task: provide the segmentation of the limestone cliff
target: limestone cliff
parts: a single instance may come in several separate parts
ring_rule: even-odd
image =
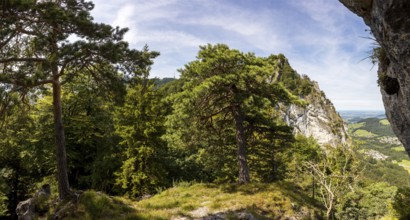
[[[284,119],[286,123],[294,128],[294,133],[298,133],[308,137],[311,136],[317,140],[320,145],[329,144],[333,146],[340,144],[345,144],[349,143],[349,138],[345,124],[341,117],[337,113],[332,103],[327,99],[325,95],[320,89],[316,82],[312,82],[313,86],[312,91],[306,96],[302,98],[308,102],[307,106],[303,107],[295,105],[285,106]]]
[[[326,144],[334,145],[341,144],[348,144],[350,139],[347,132],[347,127],[341,117],[337,113],[331,101],[327,99],[323,91],[320,90],[318,83],[311,80],[305,75],[299,75],[296,71],[292,69],[287,59],[282,55],[278,55],[278,66],[280,67],[277,74],[277,80],[283,83],[293,94],[306,101],[307,105],[305,106],[299,106],[294,104],[290,105],[280,105],[281,116],[288,125],[294,128],[294,133],[298,133],[308,137],[311,136],[317,140],[319,144],[323,145]]]
[[[410,0],[340,0],[344,5],[359,16],[363,18],[364,22],[370,27],[373,34],[381,47],[377,55],[379,60],[379,83],[387,117],[390,122],[395,133],[403,144],[408,154],[410,155]]]

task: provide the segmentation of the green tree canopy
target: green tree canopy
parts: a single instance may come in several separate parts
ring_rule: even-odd
[[[128,43],[122,40],[128,29],[114,28],[108,25],[93,22],[90,12],[94,8],[94,3],[83,0],[47,0],[43,1],[29,0],[7,0],[2,2],[0,9],[0,84],[7,86],[9,91],[18,91],[24,94],[32,92],[34,88],[45,88],[47,84],[52,86],[53,94],[53,108],[55,131],[57,166],[60,199],[64,199],[71,194],[68,182],[64,129],[62,117],[61,85],[77,77],[82,77],[78,73],[86,73],[93,76],[100,85],[112,88],[118,88],[124,78],[132,78],[136,75],[147,74],[147,67],[152,63],[151,59],[157,56],[157,52],[140,51],[129,49]]]
[[[172,96],[174,114],[168,117],[168,123],[170,130],[168,137],[175,146],[184,146],[192,148],[198,147],[204,149],[215,150],[225,154],[225,160],[236,155],[238,166],[238,183],[248,183],[250,180],[247,155],[251,135],[259,134],[274,133],[276,126],[274,118],[275,114],[275,108],[278,102],[287,103],[295,102],[299,100],[289,92],[281,83],[276,80],[278,67],[276,62],[270,58],[258,57],[251,53],[243,53],[237,50],[231,49],[227,46],[222,44],[201,46],[196,60],[189,63],[180,71],[183,84],[182,91]],[[236,150],[228,150],[235,146]],[[220,169],[224,169],[221,163]]]
[[[157,187],[169,185],[169,181],[166,168],[170,166],[167,160],[167,152],[166,143],[161,138],[165,131],[164,123],[166,114],[170,109],[162,104],[161,100],[163,96],[160,90],[154,89],[153,81],[149,81],[143,84],[135,85],[127,90],[128,91],[124,105],[117,108],[115,115],[115,124],[116,132],[121,138],[120,145],[125,149],[123,152],[123,160],[121,168],[117,174],[116,182],[131,197],[140,196],[147,193],[153,193]]]

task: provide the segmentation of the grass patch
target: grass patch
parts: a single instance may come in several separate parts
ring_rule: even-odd
[[[222,215],[224,219],[238,219],[237,213],[243,212],[250,213],[258,219],[272,219],[281,216],[298,216],[301,212],[310,216],[316,213],[321,213],[322,209],[318,201],[314,201],[302,191],[297,190],[291,183],[282,182],[273,184],[249,184],[245,185],[227,184],[222,185],[206,184],[201,183],[197,184],[178,186],[168,189],[148,199],[137,201],[132,201],[122,197],[113,197],[94,191],[87,191],[81,194],[77,201],[65,204],[61,204],[60,210],[66,210],[66,215],[61,215],[63,219],[74,220],[74,219],[91,220],[95,219],[110,220],[124,219],[129,220],[160,220],[171,219],[174,217],[184,217],[188,219],[198,219],[202,217],[216,215]]]
[[[123,198],[117,197],[111,197],[101,193],[90,190],[83,193],[80,196],[77,203],[72,205],[74,210],[69,212],[67,216],[63,219],[80,219],[87,220],[100,219],[104,220],[121,219],[139,219],[137,215],[136,211],[132,206],[130,201]]]
[[[401,165],[410,167],[410,160],[402,160],[402,161],[398,163]]]
[[[392,161],[392,162],[397,164],[401,166],[410,173],[410,160],[401,160],[400,162],[394,161]]]
[[[363,127],[363,125],[364,127],[366,123],[365,122],[361,122],[359,123],[353,123],[348,125],[348,128],[351,130],[355,130]]]
[[[391,148],[391,150],[399,152],[404,152],[405,150],[403,146],[399,146]]]
[[[349,132],[354,133],[358,130],[365,130],[379,136],[394,136],[394,134],[390,125],[387,120],[380,119],[376,118],[367,118],[357,123],[349,124]]]
[[[383,119],[378,122],[382,125],[389,126],[390,124],[390,123],[387,119]]]
[[[354,136],[363,137],[368,137],[366,138],[378,136],[368,131],[360,129],[357,130],[354,132],[353,133]]]
[[[293,216],[295,211],[293,207],[296,203],[300,207],[305,206],[304,208],[313,212],[320,209],[310,205],[306,208],[306,204],[312,204],[311,201],[306,201],[306,196],[299,192],[291,192],[290,189],[294,190],[293,187],[288,188],[284,186],[290,184],[251,184],[245,185],[227,184],[223,185],[203,184],[197,184],[187,187],[174,187],[152,197],[152,198],[133,203],[139,214],[140,219],[152,219],[153,216],[159,219],[170,219],[177,216],[184,216],[190,218],[197,218],[194,213],[197,209],[204,209],[208,210],[208,215],[219,213],[223,213],[227,216],[237,211],[245,211],[249,213],[253,213],[257,216],[264,216],[267,218],[272,218],[276,216]]]

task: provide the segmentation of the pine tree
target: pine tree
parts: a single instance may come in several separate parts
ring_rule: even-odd
[[[122,71],[122,77],[130,76],[130,74],[144,74],[147,66],[151,64],[151,59],[159,54],[153,52],[130,50],[127,42],[123,42],[123,36],[127,31],[127,29],[114,28],[108,25],[95,23],[89,12],[94,8],[93,2],[88,2],[84,0],[47,0],[43,1],[29,0],[4,0],[0,8],[0,84],[10,86],[10,90],[18,91],[24,95],[39,89],[51,86],[53,93],[53,109],[55,133],[59,199],[65,199],[71,194],[67,174],[67,167],[64,129],[62,115],[61,86],[66,82],[76,77],[80,77],[79,72],[86,73],[93,76],[100,85],[113,87],[120,84],[121,78],[118,73]]]
[[[229,146],[236,145],[236,154],[238,166],[238,182],[242,184],[250,182],[249,170],[247,156],[247,151],[249,147],[249,132],[259,130],[273,133],[274,128],[272,110],[278,102],[291,102],[298,100],[280,83],[274,82],[276,66],[266,58],[257,57],[250,53],[244,54],[237,50],[230,49],[227,45],[219,44],[217,45],[209,45],[201,47],[196,60],[188,64],[181,71],[181,79],[184,84],[182,92],[176,94],[172,97],[174,104],[174,114],[168,117],[168,123],[170,130],[168,137],[175,145],[181,145],[181,142],[191,146],[200,146],[206,148],[215,144],[221,146]],[[220,134],[213,139],[209,134]]]
[[[143,194],[152,193],[159,187],[167,186],[167,176],[166,167],[170,165],[166,163],[166,157],[167,153],[166,144],[160,137],[165,133],[164,120],[167,109],[161,102],[162,95],[160,90],[155,90],[153,82],[148,81],[132,86],[128,91],[124,105],[116,109],[115,120],[116,132],[121,138],[120,144],[124,149],[124,159],[121,168],[117,174],[116,180],[118,185],[125,190],[128,195],[132,197],[142,196]]]

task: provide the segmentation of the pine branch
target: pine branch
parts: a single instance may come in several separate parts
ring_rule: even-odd
[[[48,61],[44,58],[39,58],[33,57],[21,58],[14,57],[10,58],[0,59],[0,63],[18,62],[45,62]]]
[[[50,79],[49,79],[37,81],[32,83],[27,83],[15,80],[1,80],[0,78],[0,82],[3,83],[9,84],[20,87],[25,88],[31,88],[46,84],[52,83],[54,81]]]

